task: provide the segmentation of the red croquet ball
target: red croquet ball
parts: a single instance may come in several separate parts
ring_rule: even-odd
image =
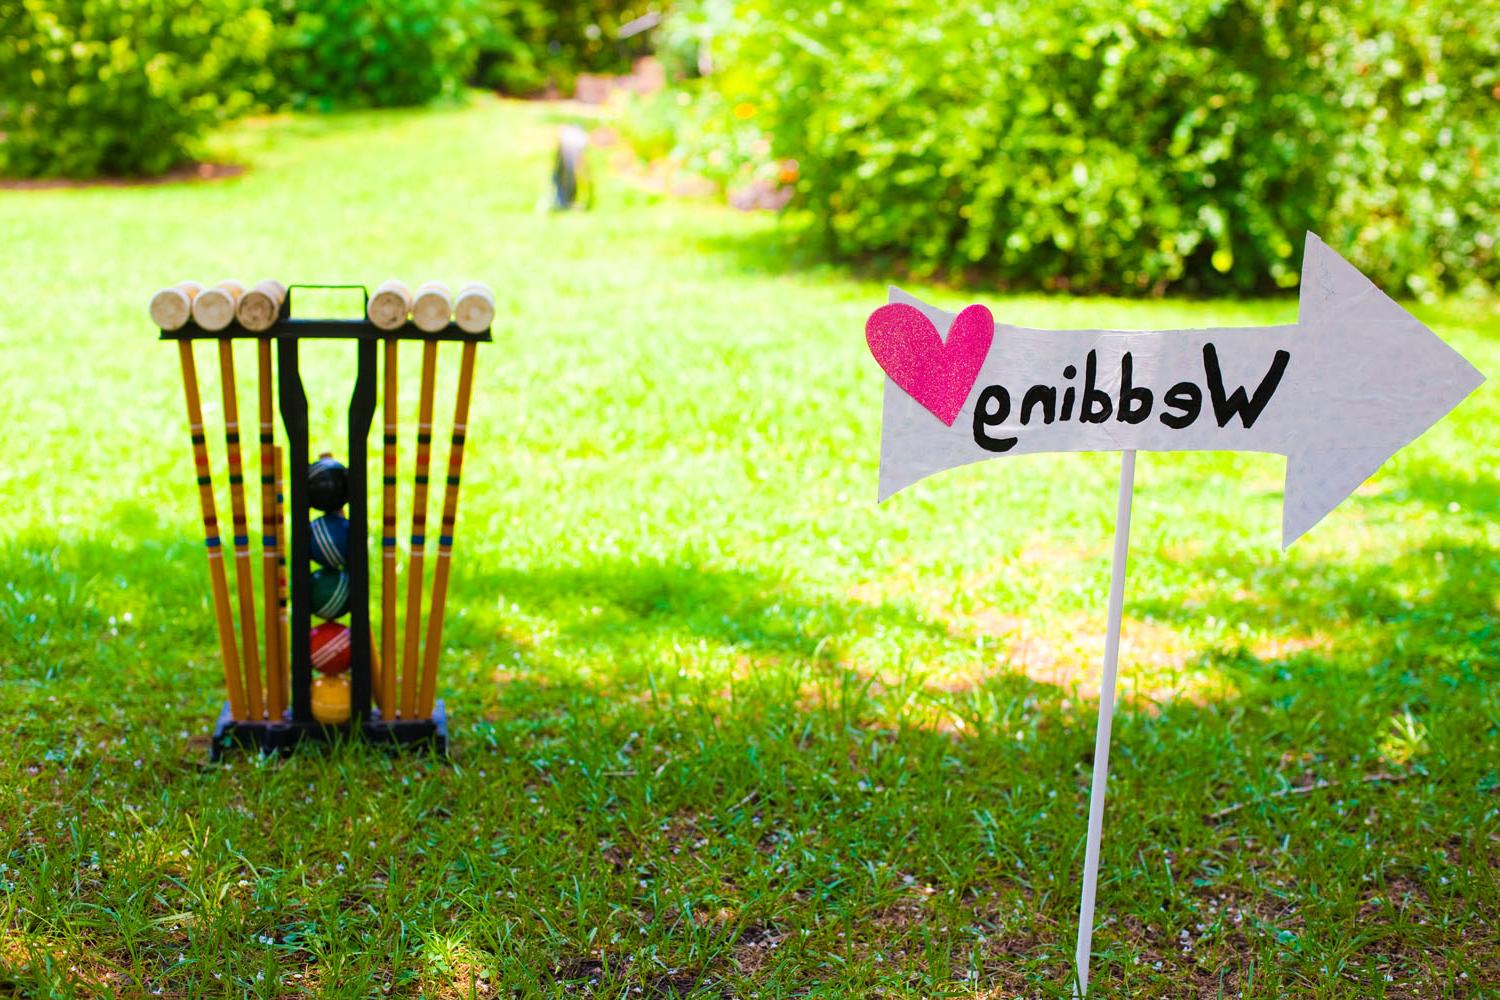
[[[326,675],[334,675],[343,673],[349,669],[351,660],[351,634],[348,627],[334,622],[324,622],[311,630],[311,658],[313,668]]]

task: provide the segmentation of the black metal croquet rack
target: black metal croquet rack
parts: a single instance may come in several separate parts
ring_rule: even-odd
[[[209,760],[217,762],[228,748],[258,749],[262,753],[287,753],[304,741],[328,743],[361,737],[370,743],[396,748],[427,748],[445,757],[449,746],[445,703],[437,698],[430,717],[385,720],[372,700],[372,678],[368,503],[368,439],[377,401],[377,346],[384,341],[419,341],[492,342],[490,328],[471,334],[452,322],[437,332],[420,331],[411,321],[393,330],[381,329],[365,318],[370,292],[362,285],[288,284],[278,321],[266,331],[250,331],[236,322],[212,332],[191,321],[175,331],[162,330],[160,340],[179,340],[270,339],[276,344],[278,406],[287,440],[289,546],[288,563],[291,704],[279,720],[236,720],[227,702],[213,730]],[[350,665],[351,707],[349,722],[338,724],[321,723],[313,717],[311,703],[313,671],[309,636],[312,624],[309,502],[307,472],[309,466],[308,403],[299,368],[299,346],[303,340],[344,340],[356,343],[356,376],[347,411],[347,441],[350,613],[351,660]],[[360,291],[364,299],[360,319],[292,318],[292,292],[297,289]]]

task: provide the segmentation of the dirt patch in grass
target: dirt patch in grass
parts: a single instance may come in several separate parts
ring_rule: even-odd
[[[221,181],[241,176],[246,172],[246,167],[240,164],[200,162],[182,164],[157,177],[106,177],[86,179],[70,178],[0,178],[0,190],[43,190],[68,189],[145,187],[197,182]]]

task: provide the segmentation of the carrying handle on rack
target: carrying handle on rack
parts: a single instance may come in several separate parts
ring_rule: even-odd
[[[357,319],[364,320],[367,312],[369,300],[369,291],[366,286],[358,284],[332,284],[299,283],[287,285],[287,294],[283,308],[283,319],[289,318],[291,293],[294,289],[317,290],[360,290],[362,297],[362,302],[360,312]],[[326,318],[331,319],[337,317],[298,317],[302,319],[315,318]]]

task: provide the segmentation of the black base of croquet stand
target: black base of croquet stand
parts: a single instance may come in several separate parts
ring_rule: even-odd
[[[283,720],[275,722],[234,720],[227,702],[214,728],[210,751],[210,762],[217,762],[231,749],[257,750],[263,755],[291,753],[302,742],[327,744],[358,739],[391,750],[427,750],[446,758],[448,747],[448,731],[444,702],[437,700],[431,719],[400,719],[387,723],[381,720],[378,708],[372,709],[371,717],[361,724],[352,722],[336,725],[291,720],[290,713]]]

